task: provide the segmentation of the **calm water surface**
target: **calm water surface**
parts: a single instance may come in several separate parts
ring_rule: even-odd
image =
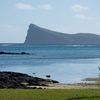
[[[58,81],[62,83],[77,83],[82,82],[82,79],[89,77],[99,77],[100,71],[99,73],[98,67],[100,64],[100,46],[92,45],[84,46],[86,45],[81,46],[77,45],[32,45],[14,44],[0,44],[0,51],[11,52],[25,52],[32,53],[29,55],[0,55],[0,71],[10,71],[26,73],[30,75],[36,76],[40,77],[45,78],[46,75],[51,75],[51,78]],[[36,74],[33,74],[34,73]]]

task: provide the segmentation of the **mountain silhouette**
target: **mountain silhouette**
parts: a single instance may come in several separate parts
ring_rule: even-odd
[[[33,24],[31,24],[30,23],[29,28],[27,32],[27,35],[24,43],[27,44],[57,44],[61,45],[59,44],[74,45],[100,45],[100,35],[98,35],[90,33],[83,33],[71,34],[58,32],[43,28]]]

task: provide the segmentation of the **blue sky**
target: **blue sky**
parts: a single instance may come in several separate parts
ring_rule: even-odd
[[[27,30],[30,23],[32,23],[43,27],[46,28],[61,32],[73,34],[71,33],[80,33],[80,32],[100,34],[100,0],[0,0],[0,43],[23,43],[27,34]]]

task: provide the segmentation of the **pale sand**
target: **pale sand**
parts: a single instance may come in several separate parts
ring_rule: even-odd
[[[28,87],[35,88],[33,87],[44,89],[100,89],[100,84],[99,86],[93,85],[79,84],[50,84],[47,86],[30,86]]]

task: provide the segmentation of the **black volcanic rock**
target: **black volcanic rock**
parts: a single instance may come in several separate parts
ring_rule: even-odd
[[[49,30],[44,28],[42,28],[33,24],[30,24],[27,34],[25,42],[25,44],[60,44],[75,45],[100,45],[100,35],[93,34],[87,33],[70,34],[62,33],[54,31]]]
[[[18,53],[12,52],[5,52],[1,51],[0,54],[1,55],[29,55],[31,53],[22,52]]]
[[[57,83],[59,82],[49,79],[44,79],[36,77],[28,76],[30,75],[15,72],[0,72],[0,88],[29,88],[29,86],[45,86],[51,83]]]

